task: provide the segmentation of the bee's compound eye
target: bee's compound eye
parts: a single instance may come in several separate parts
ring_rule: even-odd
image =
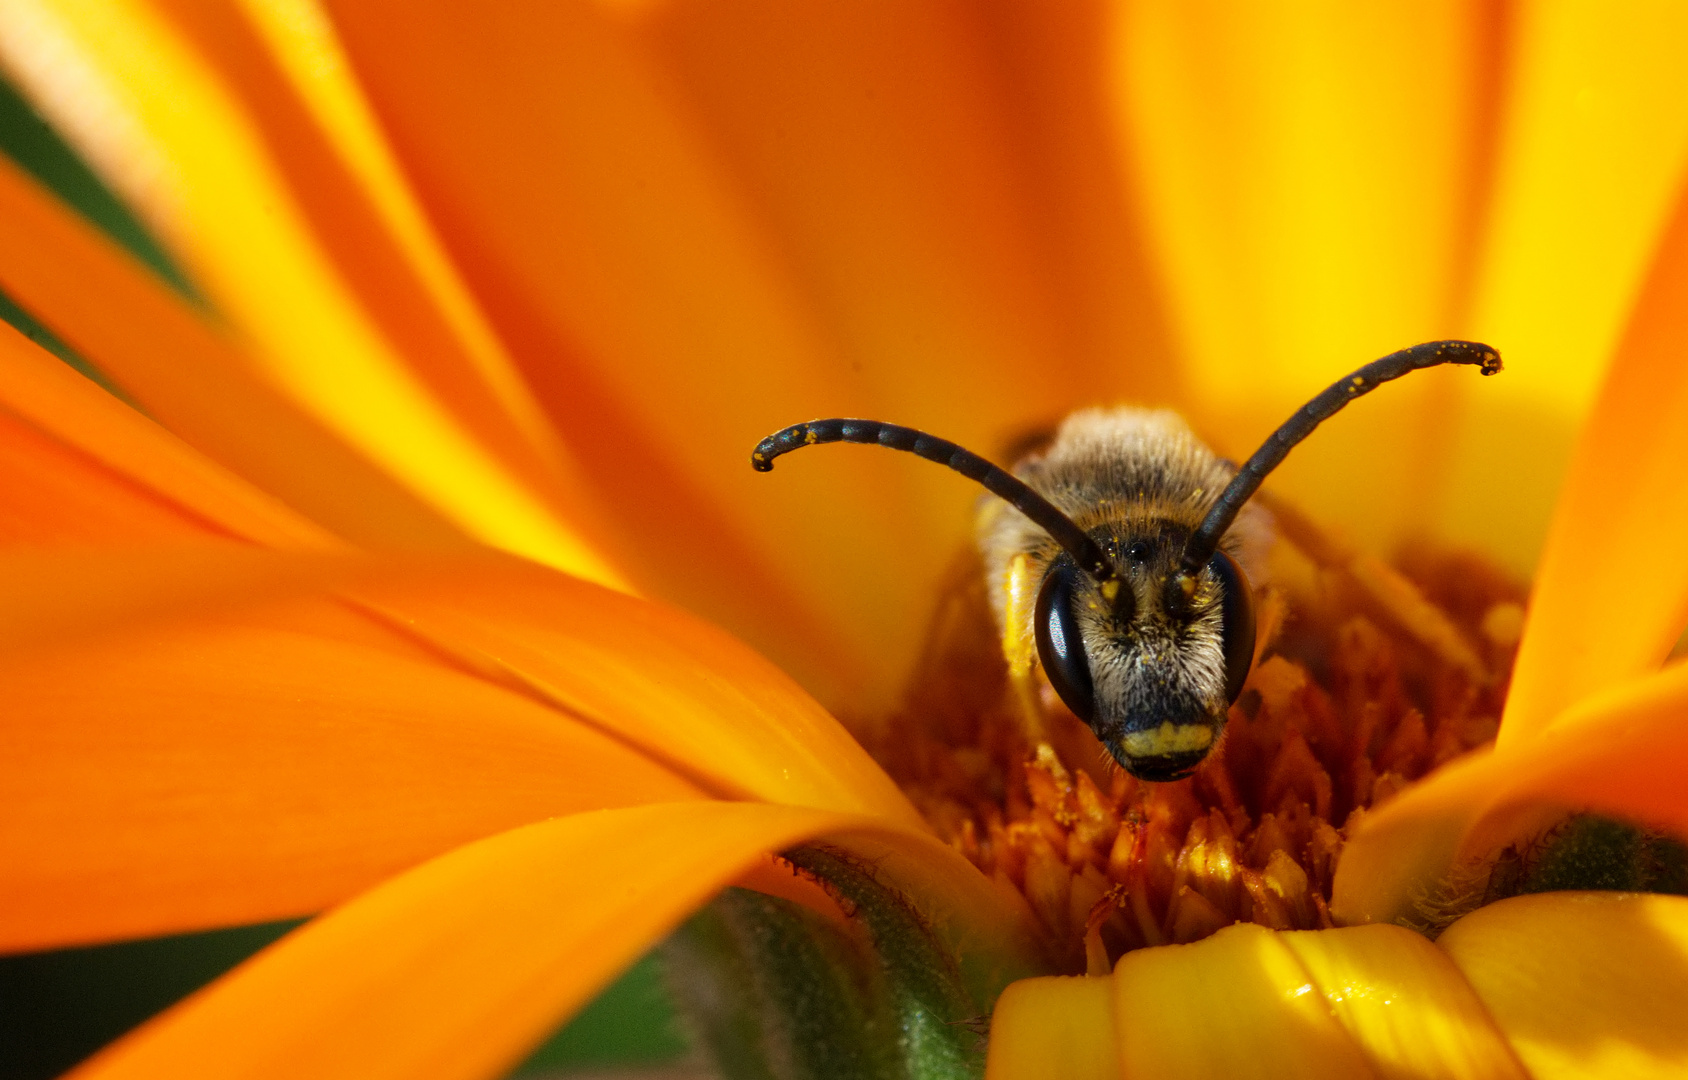
[[[1034,614],[1037,649],[1044,671],[1061,699],[1078,718],[1089,725],[1094,719],[1094,689],[1088,658],[1074,612],[1073,591],[1080,572],[1068,558],[1060,557],[1051,567],[1039,592]]]
[[[1256,632],[1251,589],[1242,569],[1231,556],[1220,550],[1215,553],[1208,565],[1209,570],[1220,586],[1223,618],[1222,637],[1225,661],[1228,702],[1234,702],[1241,692],[1252,662]]]

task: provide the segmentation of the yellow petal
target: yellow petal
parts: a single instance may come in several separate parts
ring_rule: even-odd
[[[1195,1080],[1219,1076],[1368,1078],[1376,1075],[1349,1032],[1333,1017],[1330,1007],[1302,964],[1277,934],[1252,924],[1237,924],[1195,944],[1141,949],[1126,954],[1115,967],[1115,1024],[1119,1035],[1121,1076]]]
[[[1354,1037],[1380,1077],[1392,1080],[1428,1080],[1442,1076],[1451,1080],[1528,1080],[1528,1076],[1460,973],[1444,953],[1419,934],[1398,927],[1381,925],[1283,934],[1280,938],[1306,969],[1341,1024]]]
[[[1399,1079],[1527,1080],[1527,1075],[1454,963],[1424,937],[1394,926],[1379,926],[1276,934],[1244,924],[1194,945],[1159,947],[1126,954],[1109,978],[1041,978],[1016,983],[1004,992],[993,1015],[989,1080],[1050,1076],[1374,1076]]]
[[[5,426],[3,466],[5,536],[9,541],[137,541],[229,535],[275,547],[327,547],[332,541],[322,530],[190,450],[164,430],[7,327],[0,332],[0,420]]]
[[[1118,6],[1111,34],[1113,92],[1152,243],[1202,422],[1223,433],[1223,451],[1243,455],[1313,393],[1364,362],[1420,340],[1451,336],[1483,186],[1483,162],[1495,105],[1498,28],[1480,6],[1456,1],[1278,6],[1155,1]],[[1429,376],[1370,397],[1298,450],[1274,480],[1321,516],[1348,525],[1367,544],[1382,545],[1424,525],[1436,444],[1446,439],[1445,414],[1472,380]]]
[[[1001,995],[992,1014],[986,1080],[1042,1080],[1051,1076],[1066,1080],[1110,1080],[1120,1075],[1111,977],[1054,977],[1023,980],[1010,985]]]
[[[1587,694],[1658,668],[1688,623],[1688,483],[1680,466],[1688,457],[1688,318],[1688,201],[1684,201],[1665,237],[1593,412],[1580,437],[1535,580],[1526,627],[1514,669],[1498,742],[1503,748],[1530,737]],[[1645,584],[1637,584],[1634,566],[1636,552],[1645,552]]]
[[[484,542],[599,580],[618,578],[533,489],[488,452],[400,362],[392,341],[369,316],[319,243],[270,159],[261,136],[213,70],[182,36],[142,0],[83,0],[55,5],[19,0],[0,8],[0,48],[23,85],[34,90],[40,106],[171,243],[218,309],[254,343],[259,369],[349,443]]]
[[[353,541],[391,548],[463,548],[468,538],[252,374],[242,347],[211,326],[178,296],[4,158],[0,156],[0,286],[123,387],[143,407],[184,440],[329,529]],[[72,436],[63,423],[54,429],[81,446],[98,437],[79,433]]]
[[[1582,1077],[1679,1077],[1688,1071],[1688,1026],[1684,1022],[1684,1003],[1688,1001],[1688,897],[1602,893],[1549,893],[1501,901],[1478,910],[1450,927],[1436,942],[1458,966],[1536,1080]]]
[[[1680,779],[1688,765],[1688,665],[1675,665],[1658,674],[1638,679],[1587,699],[1542,733],[1504,748],[1450,763],[1365,816],[1343,850],[1333,889],[1332,912],[1339,922],[1393,921],[1411,915],[1414,901],[1439,884],[1460,859],[1482,857],[1527,837],[1565,809],[1591,809],[1688,833],[1688,800]]]
[[[0,816],[0,949],[26,949],[297,916],[316,911],[457,844],[547,816],[600,807],[700,797],[697,787],[617,740],[526,697],[452,669],[332,605],[294,606],[255,620],[206,619],[17,662],[0,669],[0,786],[7,794],[7,812]]]

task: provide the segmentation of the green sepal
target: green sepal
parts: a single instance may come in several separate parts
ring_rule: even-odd
[[[815,875],[867,931],[884,975],[892,1009],[900,1031],[900,1049],[909,1080],[934,1080],[983,1075],[982,1033],[988,1014],[965,984],[959,960],[906,896],[876,878],[870,868],[842,852],[822,846],[796,850],[787,856],[793,864]]]
[[[828,892],[845,918],[829,917],[790,901],[740,889],[730,889],[693,918],[662,947],[671,994],[695,1041],[727,1080],[970,1080],[984,1073],[984,1027],[998,986],[970,990],[960,958],[908,897],[876,876],[874,867],[836,848],[811,847],[788,853],[787,860]]]
[[[880,1080],[898,1076],[897,1034],[881,981],[865,945],[821,915],[786,900],[740,889],[729,889],[686,923],[663,947],[662,955],[674,1000],[699,1044],[727,1080]]]
[[[1527,860],[1516,892],[1527,893],[1567,890],[1606,890],[1688,894],[1688,847],[1673,837],[1624,822],[1592,814],[1578,814],[1547,834]]]

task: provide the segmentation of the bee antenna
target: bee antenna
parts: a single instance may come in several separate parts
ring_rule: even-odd
[[[1047,532],[1099,586],[1110,601],[1119,588],[1120,577],[1101,547],[1072,520],[1040,494],[1003,469],[956,444],[912,428],[878,421],[835,417],[789,426],[759,441],[750,458],[756,471],[771,472],[775,458],[805,446],[839,442],[868,443],[911,453],[950,468],[975,481],[1003,499]]]
[[[1280,426],[1239,469],[1186,545],[1182,568],[1184,575],[1195,575],[1212,557],[1221,539],[1243,506],[1290,451],[1323,422],[1351,402],[1383,384],[1416,370],[1447,364],[1477,365],[1484,376],[1503,370],[1499,352],[1486,344],[1459,340],[1444,340],[1420,344],[1385,356],[1358,369],[1317,395]]]

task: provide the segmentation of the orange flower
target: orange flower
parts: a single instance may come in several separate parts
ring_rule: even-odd
[[[0,168],[0,287],[115,381],[153,420],[129,410],[10,334],[0,336],[4,557],[3,944],[14,951],[332,911],[94,1061],[88,1074],[493,1076],[712,894],[776,851],[822,836],[871,861],[999,982],[1039,964],[1018,907],[928,831],[893,783],[799,685],[729,637],[633,590],[694,610],[750,640],[841,716],[871,718],[888,698],[972,493],[927,469],[841,452],[781,481],[754,478],[743,459],[757,435],[813,413],[887,415],[986,447],[1077,404],[1125,396],[1173,402],[1238,451],[1333,373],[1410,341],[1464,332],[1499,344],[1512,370],[1480,392],[1442,378],[1357,406],[1283,473],[1282,490],[1374,546],[1425,529],[1528,567],[1573,427],[1615,356],[1555,512],[1498,749],[1444,770],[1372,814],[1344,852],[1334,902],[1344,921],[1387,923],[1451,870],[1571,805],[1686,828],[1681,672],[1661,668],[1688,611],[1688,489],[1678,479],[1688,221],[1674,209],[1688,131],[1681,16],[1445,5],[1286,14],[1149,3],[1107,8],[765,8],[750,4],[316,5],[309,0],[9,0],[0,7],[0,60],[179,260],[201,300],[170,290],[10,164]],[[1655,1001],[1679,1001],[1688,901],[1537,896],[1482,908],[1434,944],[1384,924],[1297,935],[1233,928],[1197,945],[1132,952],[1110,978],[1017,984],[996,1015],[992,1074],[1045,1075],[1055,1054],[1094,1071],[1390,1073],[1682,1067],[1684,1049]],[[1615,960],[1638,978],[1627,994],[1585,977]]]

